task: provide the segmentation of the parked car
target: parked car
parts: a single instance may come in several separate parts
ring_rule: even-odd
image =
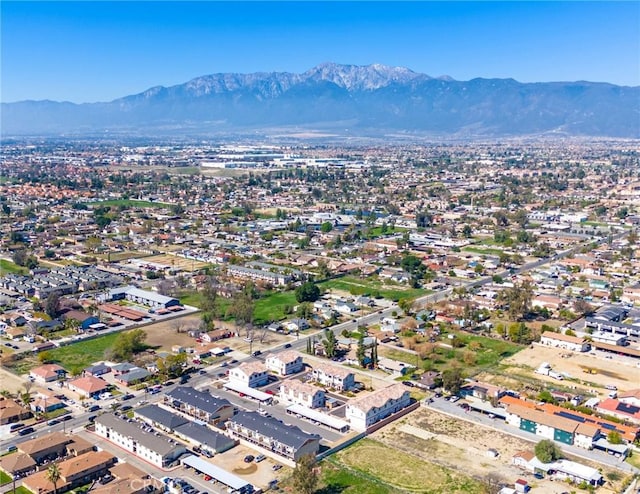
[[[47,423],[48,426],[52,426],[57,424],[61,422],[60,421],[59,419],[51,419],[53,420],[49,420]]]
[[[288,343],[284,345],[284,348],[291,348],[292,345],[289,343]]]
[[[255,462],[258,463],[264,461],[266,458],[266,456],[262,454],[260,454],[255,458]]]
[[[94,422],[97,417],[97,415],[92,415],[88,417],[87,420],[92,423],[93,422]]]
[[[10,428],[10,432],[13,432],[25,426],[24,425],[23,423],[14,423],[16,424],[11,424]]]
[[[34,432],[34,428],[32,427],[28,427],[21,429],[18,433],[18,435],[23,436],[27,435]]]
[[[244,457],[244,462],[246,463],[250,463],[254,461],[255,457],[252,455],[248,455]]]
[[[99,405],[92,405],[88,410],[88,412],[95,412],[101,409]]]
[[[121,398],[122,401],[130,400],[130,399],[134,398],[134,395],[130,393],[126,393],[128,394],[124,394]]]
[[[280,464],[276,464],[272,466],[272,470],[274,471],[277,471],[281,469],[282,467],[282,465]]]
[[[259,350],[252,352],[252,356],[256,357],[262,354],[263,353]]]

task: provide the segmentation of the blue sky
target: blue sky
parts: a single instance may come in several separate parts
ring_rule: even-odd
[[[462,81],[476,77],[512,77],[522,82],[576,80],[603,81],[626,85],[640,85],[640,2],[390,2],[205,2],[42,2],[1,1],[1,101],[8,102],[29,99],[67,100],[76,102],[107,101],[155,86],[179,84],[197,76],[220,72],[288,71],[301,72],[326,61],[363,65],[373,63],[404,66],[434,76],[445,74]]]

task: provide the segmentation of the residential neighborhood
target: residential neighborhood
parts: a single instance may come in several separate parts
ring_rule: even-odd
[[[624,141],[575,142],[570,146],[543,141],[379,146],[165,144],[44,142],[38,147],[15,142],[2,144],[0,250],[0,494],[20,487],[20,494],[183,492],[193,494],[293,491],[294,476],[304,467],[308,475],[356,471],[366,483],[378,476],[399,492],[471,492],[631,492],[640,470],[640,261],[638,255],[640,182],[636,148]],[[395,472],[409,472],[401,487]]]

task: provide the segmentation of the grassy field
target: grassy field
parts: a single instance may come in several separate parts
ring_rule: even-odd
[[[349,276],[333,279],[318,284],[324,289],[333,289],[346,291],[353,295],[361,295],[380,296],[386,299],[396,301],[402,299],[414,299],[420,296],[429,294],[432,291],[420,289],[415,289],[398,285],[387,285],[375,278],[361,278]]]
[[[103,360],[105,351],[112,346],[120,333],[112,333],[107,335],[54,349],[49,351],[52,360],[68,370],[87,367],[92,363],[96,361]]]
[[[484,487],[477,481],[460,473],[441,466],[430,463],[412,455],[396,450],[390,451],[388,446],[377,441],[369,439],[364,439],[335,455],[335,462],[353,471],[347,474],[364,478],[371,486],[371,490],[327,490],[327,492],[379,493],[412,492],[426,494],[446,493],[453,494],[473,493],[477,494],[485,492]],[[334,476],[339,481],[346,475],[340,472]]]
[[[19,266],[11,261],[4,259],[0,259],[0,276],[7,274],[26,274],[30,271],[27,268]]]
[[[292,308],[297,304],[293,290],[286,292],[274,292],[267,296],[263,297],[256,301],[254,316],[254,322],[257,324],[262,324],[273,321],[278,321],[284,319],[287,315],[284,308],[288,306]]]
[[[321,476],[321,485],[323,486],[318,492],[324,494],[393,494],[401,492],[390,486],[383,484],[379,481],[371,478],[358,471],[349,470],[340,465],[333,462],[326,461],[322,463]]]
[[[493,248],[489,248],[470,246],[462,247],[462,251],[469,252],[481,255],[490,255],[499,256],[503,251],[499,249]]]
[[[18,486],[15,491],[15,494],[33,494],[30,490],[23,486]]]
[[[92,202],[87,205],[92,206],[112,206],[130,208],[167,208],[171,206],[170,204],[158,202],[144,201],[140,200],[124,199],[120,199],[118,200],[108,200],[102,201]]]
[[[9,483],[12,482],[12,478],[6,473],[5,472],[0,470],[0,485],[4,485]]]

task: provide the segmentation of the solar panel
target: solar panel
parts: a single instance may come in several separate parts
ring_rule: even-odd
[[[615,430],[616,428],[616,426],[612,424],[604,423],[599,423],[600,426],[606,429],[611,430]]]
[[[565,418],[583,423],[585,422],[585,418],[570,413],[565,411],[561,411],[556,413],[556,415],[558,415],[564,418]]]
[[[621,402],[617,405],[616,410],[619,411],[633,415],[639,412],[640,411],[640,407],[625,403]]]

